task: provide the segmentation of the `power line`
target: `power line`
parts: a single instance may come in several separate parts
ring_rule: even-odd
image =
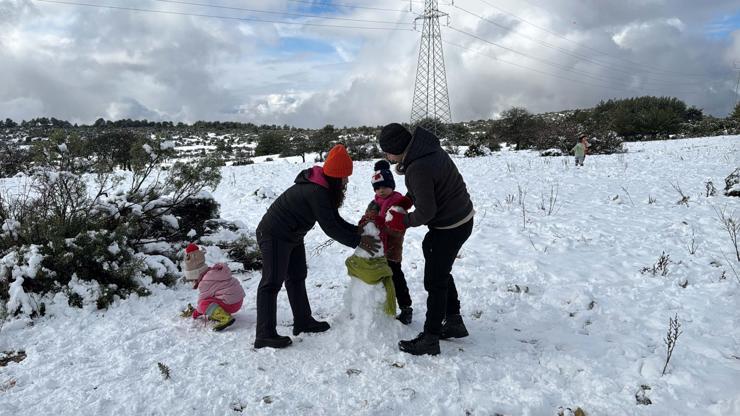
[[[410,28],[394,27],[379,27],[363,26],[341,25],[332,25],[316,23],[279,20],[262,19],[249,17],[240,17],[181,12],[120,6],[105,5],[93,4],[69,1],[53,0],[33,0],[39,2],[73,6],[79,6],[104,9],[130,11],[146,13],[170,15],[211,18],[236,21],[246,21],[251,22],[292,25],[333,28],[348,29],[375,30],[402,31],[414,31]]]
[[[449,41],[443,40],[443,42],[449,45],[486,57],[495,61],[503,63],[533,72],[559,79],[568,81],[576,84],[590,86],[608,90],[626,92],[634,94],[635,89],[624,88],[601,84],[592,83],[581,80],[570,78],[549,72],[543,71],[539,69],[524,65],[487,54],[477,50]],[[640,90],[644,90],[641,87]]]
[[[443,42],[452,46],[486,57],[495,61],[500,62],[520,68],[548,76],[572,82],[577,84],[621,91],[630,91],[622,88],[615,88],[610,86],[590,83],[562,76],[534,68],[487,54],[477,50],[449,41],[443,40]]]
[[[321,15],[313,14],[273,11],[240,7],[218,5],[212,4],[186,1],[172,0],[151,0],[156,2],[203,7],[229,10],[244,11],[258,13],[287,16],[319,18],[333,20],[339,20],[372,23],[394,24],[398,24],[397,22],[389,21],[382,21],[358,19]],[[316,4],[331,4],[329,3],[313,3]]]
[[[509,26],[497,22],[463,8],[456,4],[451,5],[464,12],[481,20],[503,29],[507,30],[521,37],[540,44],[548,48],[556,50],[566,55],[618,72],[628,75],[634,75],[634,71],[623,70],[623,69],[616,67],[612,64],[603,63],[595,60],[587,56],[532,37],[521,32]],[[651,81],[657,84],[665,84],[661,82],[648,79],[645,81]]]
[[[584,71],[565,66],[563,66],[548,60],[536,57],[532,55],[488,40],[479,36],[456,28],[448,24],[448,28],[457,32],[489,44],[513,53],[541,63],[560,70],[569,72],[599,81],[611,83],[612,82],[625,82],[625,81],[601,77]],[[666,88],[675,84],[666,84]]]
[[[336,7],[343,8],[347,8],[362,9],[382,11],[409,13],[409,11],[405,9],[396,9],[375,7],[367,6],[363,6],[350,4],[327,2],[321,2],[305,0],[285,0],[293,3],[301,3],[316,6]]]
[[[572,40],[558,33],[531,22],[515,14],[494,5],[486,0],[477,0],[493,8],[522,22],[559,38],[595,52],[612,58],[618,60],[630,63],[631,65],[643,66],[657,70],[656,74],[660,74],[666,76],[679,76],[688,77],[705,78],[708,76],[701,74],[686,74],[678,72],[665,70],[633,61],[623,58],[615,56],[609,53],[598,50],[583,43]]]
[[[446,27],[457,32],[481,41],[524,57],[528,58],[552,67],[560,70],[569,72],[590,78],[594,80],[610,83],[616,81],[613,79],[609,79],[593,75],[589,73],[568,67],[565,67],[544,59],[538,58],[531,55],[499,44],[488,40],[476,35],[456,28],[450,25]],[[660,88],[652,87],[653,88],[639,87],[643,90],[653,90],[658,91]],[[699,89],[692,91],[676,91],[679,92],[686,93],[697,92]],[[671,85],[666,85],[666,87],[673,86]]]

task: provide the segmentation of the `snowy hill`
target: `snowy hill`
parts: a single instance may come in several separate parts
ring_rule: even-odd
[[[453,269],[470,338],[441,342],[442,355],[417,357],[398,352],[397,341],[413,337],[422,330],[425,308],[421,243],[425,229],[412,229],[407,233],[403,264],[414,303],[414,321],[408,328],[393,320],[376,327],[376,334],[359,331],[350,318],[344,295],[350,285],[343,261],[353,252],[337,244],[318,249],[328,238],[317,228],[306,236],[309,276],[307,283],[314,315],[333,324],[328,333],[293,336],[294,344],[285,350],[253,349],[256,290],[260,272],[238,274],[248,296],[232,327],[219,334],[206,329],[201,321],[179,318],[179,311],[198,294],[183,283],[175,289],[153,288],[153,296],[119,301],[107,311],[69,308],[62,293],[47,308],[47,316],[38,320],[8,319],[0,333],[0,351],[24,350],[28,358],[0,367],[0,415],[96,415],[119,414],[205,415],[243,414],[248,415],[558,415],[581,408],[589,415],[740,415],[740,332],[737,325],[740,302],[740,269],[729,237],[718,220],[716,209],[739,218],[740,199],[721,196],[725,177],[740,165],[740,136],[725,137],[627,144],[628,154],[587,157],[584,168],[575,168],[571,157],[542,158],[531,152],[500,152],[487,157],[455,160],[467,183],[477,211],[475,228]],[[222,205],[222,217],[255,226],[274,197],[289,186],[300,169],[311,165],[286,162],[223,168],[223,182],[213,194]],[[358,221],[373,193],[369,181],[373,162],[357,163],[341,213],[348,221]],[[669,318],[677,314],[683,330],[664,376],[665,344]],[[278,332],[289,336],[293,320],[284,290],[278,300]],[[662,253],[669,256],[666,273],[650,271]],[[718,188],[717,196],[706,196],[707,180]],[[211,246],[208,261],[220,260],[220,250]],[[165,380],[157,364],[168,366],[170,378]],[[689,200],[681,205],[678,187]],[[406,191],[401,178],[396,177],[400,192]]]

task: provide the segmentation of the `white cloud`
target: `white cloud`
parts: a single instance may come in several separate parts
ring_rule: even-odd
[[[114,118],[170,118],[176,121],[233,120],[305,126],[376,124],[409,119],[420,33],[353,30],[162,15],[35,3],[27,0],[0,0],[0,79],[14,81],[0,85],[0,117],[29,118],[43,115],[89,123],[100,116]],[[450,6],[442,6],[451,16],[452,26],[524,54],[518,54],[443,28],[444,39],[477,52],[444,45],[453,120],[487,118],[515,104],[537,112],[589,106],[613,96],[674,95],[715,114],[726,114],[733,92],[732,57],[737,57],[740,43],[738,32],[725,39],[710,38],[697,30],[717,18],[737,11],[733,2],[721,0],[707,4],[688,0],[664,1],[627,0],[620,2],[554,0],[549,2],[496,1],[498,11],[477,0],[456,1],[457,5],[515,31],[495,26]],[[344,8],[333,15],[356,19],[410,22],[414,15]],[[246,17],[249,13],[161,3],[159,9]],[[256,9],[306,11],[305,4],[265,0],[244,6]],[[404,4],[388,1],[378,2],[376,6],[403,9]],[[150,1],[131,0],[131,7],[154,7]],[[354,22],[312,20],[326,24],[363,25]],[[511,11],[547,32],[519,20],[503,11]],[[564,34],[576,43],[564,40],[553,32]],[[704,78],[688,77],[678,74],[699,74]]]

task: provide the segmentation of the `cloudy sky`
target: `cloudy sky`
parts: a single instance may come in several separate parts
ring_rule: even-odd
[[[421,33],[411,24],[424,7],[421,0],[197,0],[175,1],[153,0],[0,0],[0,118],[27,119],[44,115],[88,124],[99,117],[182,121],[229,120],[314,127],[325,125],[374,125],[409,119]],[[442,0],[439,8],[450,16],[441,20],[451,110],[454,121],[489,118],[514,105],[538,112],[593,106],[603,99],[651,94],[676,96],[714,115],[725,116],[736,101],[737,64],[740,69],[740,7],[736,0],[455,0],[454,5]]]

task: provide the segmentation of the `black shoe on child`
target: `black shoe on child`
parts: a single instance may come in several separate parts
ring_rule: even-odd
[[[443,323],[439,337],[440,339],[459,338],[467,337],[469,334],[462,319],[461,315],[457,314],[448,316]]]
[[[439,340],[439,336],[423,332],[415,338],[411,340],[403,340],[399,341],[399,349],[404,352],[414,355],[436,355],[440,354]]]
[[[410,307],[400,307],[401,311],[400,314],[395,318],[398,320],[403,324],[405,325],[409,325],[412,321],[413,313],[413,309]]]
[[[284,348],[292,344],[291,337],[285,336],[276,335],[271,337],[257,338],[255,339],[254,346],[257,350],[258,349],[266,347],[273,348]]]
[[[324,332],[331,328],[328,322],[322,321],[313,320],[305,324],[294,324],[293,329],[293,335],[296,336],[303,332],[308,333],[315,333]]]

